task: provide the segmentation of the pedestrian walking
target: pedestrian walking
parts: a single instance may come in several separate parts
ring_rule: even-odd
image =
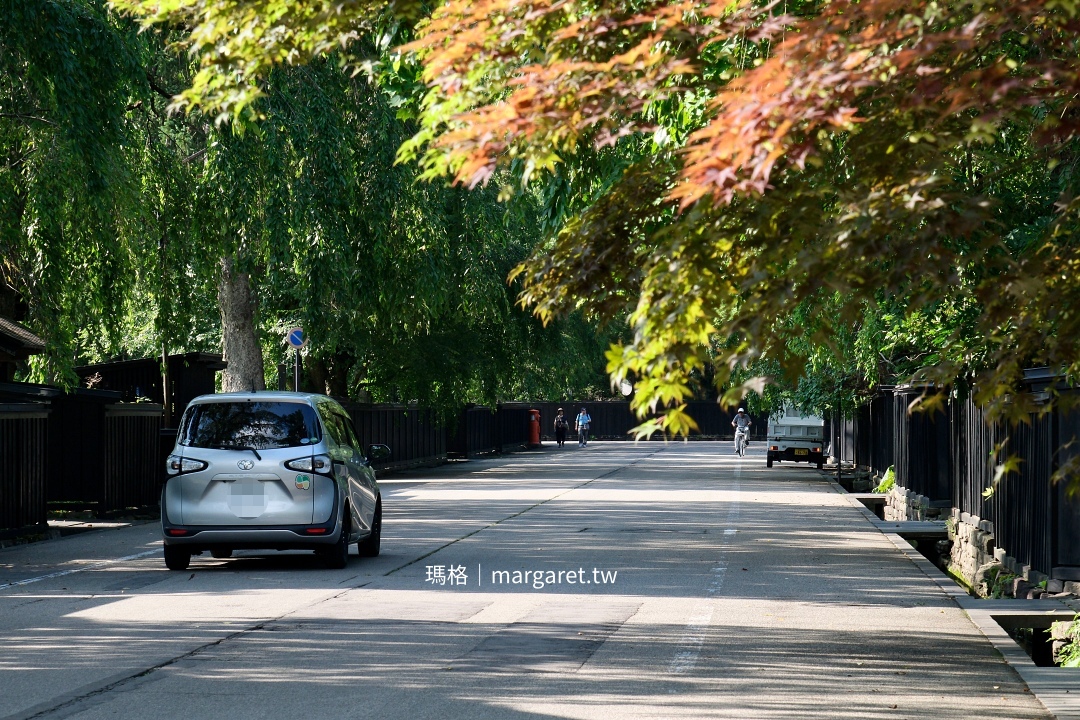
[[[583,447],[587,446],[589,429],[591,424],[591,417],[588,413],[586,408],[582,407],[576,418],[575,424],[578,435],[579,443],[579,447]]]
[[[563,408],[558,408],[557,414],[554,423],[555,436],[558,447],[563,447],[566,439],[567,432],[569,428],[569,422],[567,418],[564,414]]]

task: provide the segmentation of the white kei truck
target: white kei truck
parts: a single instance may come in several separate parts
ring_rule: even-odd
[[[780,413],[770,418],[767,430],[767,467],[772,467],[774,462],[786,461],[815,463],[820,470],[824,463],[823,439],[824,427],[824,420],[820,417],[802,414],[797,408],[785,407]]]

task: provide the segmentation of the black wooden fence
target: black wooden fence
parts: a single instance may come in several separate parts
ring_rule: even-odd
[[[921,392],[914,388],[883,388],[853,415],[832,426],[836,455],[881,474],[892,465],[898,485],[929,498],[932,506],[957,509],[965,519],[977,518],[992,523],[996,545],[1022,565],[1062,580],[1080,580],[1080,496],[1069,496],[1067,484],[1054,485],[1050,479],[1062,463],[1080,451],[1080,410],[1057,408],[1051,412],[1037,412],[1013,427],[1002,421],[988,424],[985,413],[962,388],[953,392],[945,409],[934,412],[908,412],[908,406]],[[1009,455],[1019,459],[1019,470],[1002,474],[994,486],[999,464]],[[1038,393],[1045,388],[1044,373],[1033,372],[1026,391]]]
[[[146,403],[132,404],[114,404],[105,406],[102,463],[104,468],[103,481],[100,487],[100,507],[108,512],[125,508],[154,506],[160,502],[160,480],[164,473],[164,464],[158,454],[159,432],[161,428],[162,406]]]
[[[1050,479],[1061,465],[1077,452],[1077,443],[1080,438],[1080,411],[1058,408],[1051,412],[1032,414],[1026,423],[1010,426],[1003,422],[988,425],[983,411],[967,396],[954,400],[953,417],[956,428],[952,447],[954,466],[954,506],[963,513],[993,522],[996,543],[1020,564],[1029,566],[1052,577],[1068,580],[1080,580],[1080,497],[1070,495],[1067,483],[1053,484]],[[1000,462],[1011,455],[1020,460],[1019,471],[1002,474],[995,488],[994,480]]]
[[[9,458],[6,449],[0,462],[20,483],[30,483],[15,495],[6,476],[0,483],[5,486],[4,497],[28,498],[15,503],[16,510],[9,510],[7,502],[0,502],[4,513],[0,527],[11,528],[44,523],[48,505],[90,509],[100,513],[108,513],[131,508],[155,506],[158,502],[163,465],[159,451],[162,406],[149,403],[119,403],[120,392],[93,390],[79,390],[67,393],[55,387],[22,383],[0,383],[0,402],[23,401],[19,406],[33,417],[21,418],[17,412],[0,435],[0,444],[11,441],[21,448]]]
[[[412,405],[371,405],[346,402],[341,403],[353,420],[354,428],[363,447],[376,443],[388,445],[391,449],[392,455],[389,461],[376,465],[381,469],[396,469],[435,464],[446,459],[446,435],[433,410]]]
[[[46,455],[48,409],[40,404],[28,403],[0,404],[0,529],[43,528],[46,524],[46,468],[43,460]]]
[[[151,403],[125,404],[109,402],[110,398],[63,395],[53,399],[49,425],[49,443],[47,481],[48,501],[55,505],[66,503],[75,508],[83,507],[104,513],[130,508],[156,505],[159,501],[160,483],[163,470],[158,452],[162,407]]]
[[[631,440],[630,430],[640,424],[627,401],[544,401],[532,403],[507,403],[498,405],[495,409],[482,406],[471,406],[462,412],[447,433],[446,450],[450,457],[468,457],[479,454],[504,451],[523,446],[528,442],[529,410],[540,411],[541,441],[554,441],[554,420],[561,407],[571,426],[570,437],[574,436],[573,425],[578,412],[585,406],[592,420],[589,437],[604,440]],[[688,402],[687,411],[700,426],[691,436],[702,438],[733,438],[731,423],[736,412],[723,410],[716,402]],[[766,418],[758,418],[751,429],[751,437],[761,440],[766,436],[767,425]]]
[[[929,498],[932,507],[947,508],[952,504],[953,496],[950,415],[947,410],[909,412],[908,407],[922,393],[917,388],[880,388],[873,397],[853,413],[827,425],[827,433],[831,442],[831,456],[866,467],[881,475],[890,467],[894,468],[899,484]]]

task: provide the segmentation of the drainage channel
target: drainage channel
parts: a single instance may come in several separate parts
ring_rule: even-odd
[[[940,567],[934,556],[938,549],[936,543],[948,537],[943,523],[897,523],[881,521],[869,506],[833,482],[835,491],[846,496],[849,505],[857,510],[889,539],[895,546],[964,611],[972,622],[1017,673],[1036,697],[1057,720],[1080,720],[1080,668],[1060,667],[1053,662],[1053,638],[1048,631],[1054,622],[1073,621],[1077,612],[1060,600],[1040,599],[985,599],[973,595]],[[933,551],[920,552],[919,546],[928,547],[927,541],[934,542]]]

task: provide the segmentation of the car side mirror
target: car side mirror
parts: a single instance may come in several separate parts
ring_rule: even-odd
[[[367,457],[370,462],[380,462],[388,460],[391,456],[391,451],[388,446],[381,444],[371,444],[367,450]]]

